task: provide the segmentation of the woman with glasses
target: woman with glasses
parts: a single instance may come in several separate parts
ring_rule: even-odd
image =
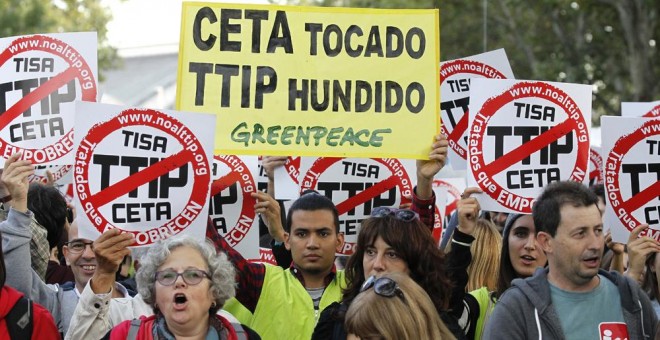
[[[346,314],[345,328],[349,334],[347,339],[454,339],[454,337],[441,320],[431,300],[424,290],[409,277],[401,273],[392,273],[377,278],[373,276],[369,277],[362,286],[361,291],[352,302]]]
[[[227,319],[216,314],[226,301],[235,295],[235,270],[224,253],[216,253],[215,248],[209,243],[197,240],[189,236],[178,236],[166,240],[153,246],[141,260],[141,266],[137,273],[138,290],[144,301],[154,309],[154,315],[137,319],[124,321],[115,327],[106,335],[105,339],[177,339],[181,338],[192,339],[260,339],[258,335],[244,326],[230,323]]]
[[[467,274],[460,275],[461,270],[465,274],[469,259],[464,264],[461,256],[454,256],[451,265],[451,272],[448,272],[444,254],[439,249],[431,234],[430,227],[421,223],[415,211],[385,207],[380,207],[373,210],[371,216],[362,222],[354,253],[348,260],[345,270],[347,286],[343,293],[342,302],[333,304],[322,313],[313,335],[312,339],[346,339],[347,333],[343,326],[346,319],[346,312],[358,295],[367,277],[372,276],[380,277],[387,274],[398,273],[407,275],[424,289],[430,298],[438,313],[455,335],[461,336],[463,331],[458,325],[456,316],[450,313],[450,308],[462,312],[462,297],[455,301],[451,297],[457,291],[464,291],[467,280]],[[452,288],[452,280],[455,284]],[[469,247],[467,251],[469,257]]]

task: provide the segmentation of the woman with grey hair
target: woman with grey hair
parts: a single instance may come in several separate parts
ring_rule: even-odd
[[[216,313],[231,298],[235,295],[235,270],[224,253],[217,253],[214,247],[208,242],[195,239],[189,236],[177,236],[155,244],[141,260],[141,265],[136,277],[139,292],[145,302],[153,308],[155,315],[122,322],[112,329],[104,338],[111,339],[218,339],[222,340],[245,339],[261,339],[256,333],[245,326],[234,324]]]

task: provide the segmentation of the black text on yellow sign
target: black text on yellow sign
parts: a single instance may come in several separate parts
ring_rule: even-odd
[[[439,54],[437,24],[437,12],[430,11],[431,24],[422,25],[411,16],[405,24],[390,15],[396,12],[386,11],[364,14],[346,9],[303,9],[295,7],[193,3],[184,6],[179,76],[177,107],[181,110],[202,111],[234,116],[229,120],[223,120],[227,129],[217,132],[222,135],[216,138],[216,149],[228,150],[217,143],[229,143],[233,149],[257,145],[268,150],[319,146],[334,149],[388,147],[398,136],[392,125],[400,125],[401,120],[416,119],[404,124],[408,134],[417,126],[427,126],[431,137],[438,124],[437,114],[439,107],[437,69]],[[377,119],[390,119],[384,125]]]

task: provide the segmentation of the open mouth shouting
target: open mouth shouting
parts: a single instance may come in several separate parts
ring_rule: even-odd
[[[174,296],[173,301],[174,299],[174,305],[173,305],[175,310],[181,310],[185,309],[187,305],[188,299],[185,294],[181,293],[176,293]]]

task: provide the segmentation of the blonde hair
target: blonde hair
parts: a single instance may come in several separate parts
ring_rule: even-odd
[[[485,286],[490,291],[495,291],[497,287],[502,244],[502,237],[493,222],[481,218],[476,221],[476,226],[473,235],[475,239],[471,245],[472,260],[467,269],[469,279],[466,287],[466,291],[472,291]]]
[[[363,339],[375,338],[388,340],[401,339],[456,339],[442,321],[433,303],[425,291],[407,275],[398,273],[392,273],[383,276],[394,280],[402,292],[403,296],[384,297],[379,295],[371,288],[359,294],[351,303],[345,318],[345,327],[348,334],[354,334]]]

